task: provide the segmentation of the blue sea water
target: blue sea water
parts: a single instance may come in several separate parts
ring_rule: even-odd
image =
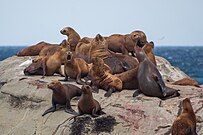
[[[175,47],[174,46],[172,47],[155,47],[155,55],[165,57],[173,66],[178,67],[187,74],[191,77],[196,80],[201,84],[203,84],[203,47],[177,47],[179,46]],[[14,55],[20,50],[26,46],[0,46],[0,61],[5,59]]]

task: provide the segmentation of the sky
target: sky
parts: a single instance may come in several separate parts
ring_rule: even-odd
[[[148,41],[154,41],[155,45],[159,46],[178,45],[203,45],[203,0],[126,0],[32,0],[34,1],[26,0],[0,0],[0,45],[33,45],[41,41],[45,41],[51,43],[59,43],[67,37],[60,34],[60,30],[65,27],[72,27],[79,33],[81,37],[95,37],[96,34],[100,34],[106,36],[113,34],[127,34],[139,29],[146,33]]]

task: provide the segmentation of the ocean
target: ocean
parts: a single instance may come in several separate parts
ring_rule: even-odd
[[[201,47],[193,46],[195,47],[183,47],[178,46],[174,47],[174,46],[167,47],[163,46],[165,47],[157,46],[159,47],[155,47],[155,55],[157,56],[161,56],[167,59],[173,66],[178,67],[187,74],[191,77],[199,82],[199,84],[203,84],[203,46]],[[0,46],[0,61],[1,61],[16,54],[18,51],[25,47],[26,46]]]

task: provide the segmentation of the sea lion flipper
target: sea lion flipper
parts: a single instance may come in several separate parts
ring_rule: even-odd
[[[94,117],[98,117],[100,115],[96,114],[96,109],[95,107],[92,111],[92,116]]]
[[[139,89],[136,89],[134,93],[133,92],[133,97],[135,97],[142,93]]]
[[[65,108],[65,112],[70,114],[77,115],[78,115],[77,111],[76,113],[75,110],[72,109],[70,103],[69,99],[66,103]]]
[[[156,74],[152,74],[152,75],[154,79],[157,83],[161,90],[161,93],[162,91],[164,98],[166,96],[166,92],[164,88],[163,84],[160,80],[160,79]]]
[[[81,85],[85,85],[86,83],[81,80],[81,72],[79,72],[76,78],[76,82]]]
[[[110,97],[115,90],[115,88],[109,88],[109,90],[103,95],[106,97]]]
[[[45,111],[42,115],[42,116],[46,116],[45,115],[51,112],[55,112],[56,110],[56,106],[55,105],[51,107]]]

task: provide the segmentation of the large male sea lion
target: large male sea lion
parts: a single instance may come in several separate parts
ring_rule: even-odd
[[[69,51],[67,55],[66,60],[64,65],[65,81],[66,81],[70,78],[68,77],[72,78],[77,80],[76,81],[77,83],[83,85],[81,84],[85,84],[86,83],[81,80],[81,77],[84,77],[88,75],[89,71],[89,67],[87,63],[85,62],[86,61],[80,58],[74,58],[72,52]]]
[[[93,98],[92,91],[91,87],[87,85],[83,85],[82,88],[82,95],[79,100],[78,103],[78,107],[79,115],[85,114],[89,114],[93,116],[94,117],[99,116],[101,113],[101,107],[98,101]]]
[[[65,58],[65,52],[61,51],[59,51],[55,52],[53,55],[49,56],[46,56],[39,60],[34,63],[31,64],[31,65],[24,69],[24,74],[27,75],[43,75],[43,78],[46,74],[46,76],[50,76],[54,74],[55,73],[57,73],[63,76],[64,76],[61,70],[61,66],[65,59],[64,56]]]
[[[76,46],[81,38],[80,38],[79,34],[72,28],[70,27],[66,27],[64,28],[60,31],[61,33],[62,34],[67,36],[68,38],[67,40],[70,44],[71,48],[70,49],[71,51],[75,51]]]
[[[171,134],[174,135],[197,135],[196,128],[196,117],[194,112],[190,101],[189,98],[185,98],[182,102],[182,112],[176,119],[173,123],[171,130]]]
[[[56,106],[57,104],[61,105],[65,105],[65,112],[72,114],[76,114],[76,113],[71,107],[70,102],[73,97],[77,96],[81,96],[82,92],[82,90],[78,87],[74,85],[70,84],[62,84],[58,81],[54,81],[52,82],[46,86],[53,91],[52,98],[52,107],[46,110],[42,115],[43,116],[47,114],[48,113],[56,111]]]
[[[44,42],[40,42],[35,45],[27,47],[21,50],[17,53],[17,56],[34,56],[39,55],[40,51],[46,46],[58,46],[58,44],[52,44]]]
[[[180,95],[178,91],[178,90],[167,87],[164,82],[161,75],[156,67],[149,59],[146,55],[144,51],[140,47],[136,46],[135,49],[136,56],[139,62],[138,69],[137,77],[138,81],[138,89],[133,95],[133,96],[137,96],[138,93],[143,93],[148,96],[157,97],[161,98],[162,99],[170,98],[179,96]]]

